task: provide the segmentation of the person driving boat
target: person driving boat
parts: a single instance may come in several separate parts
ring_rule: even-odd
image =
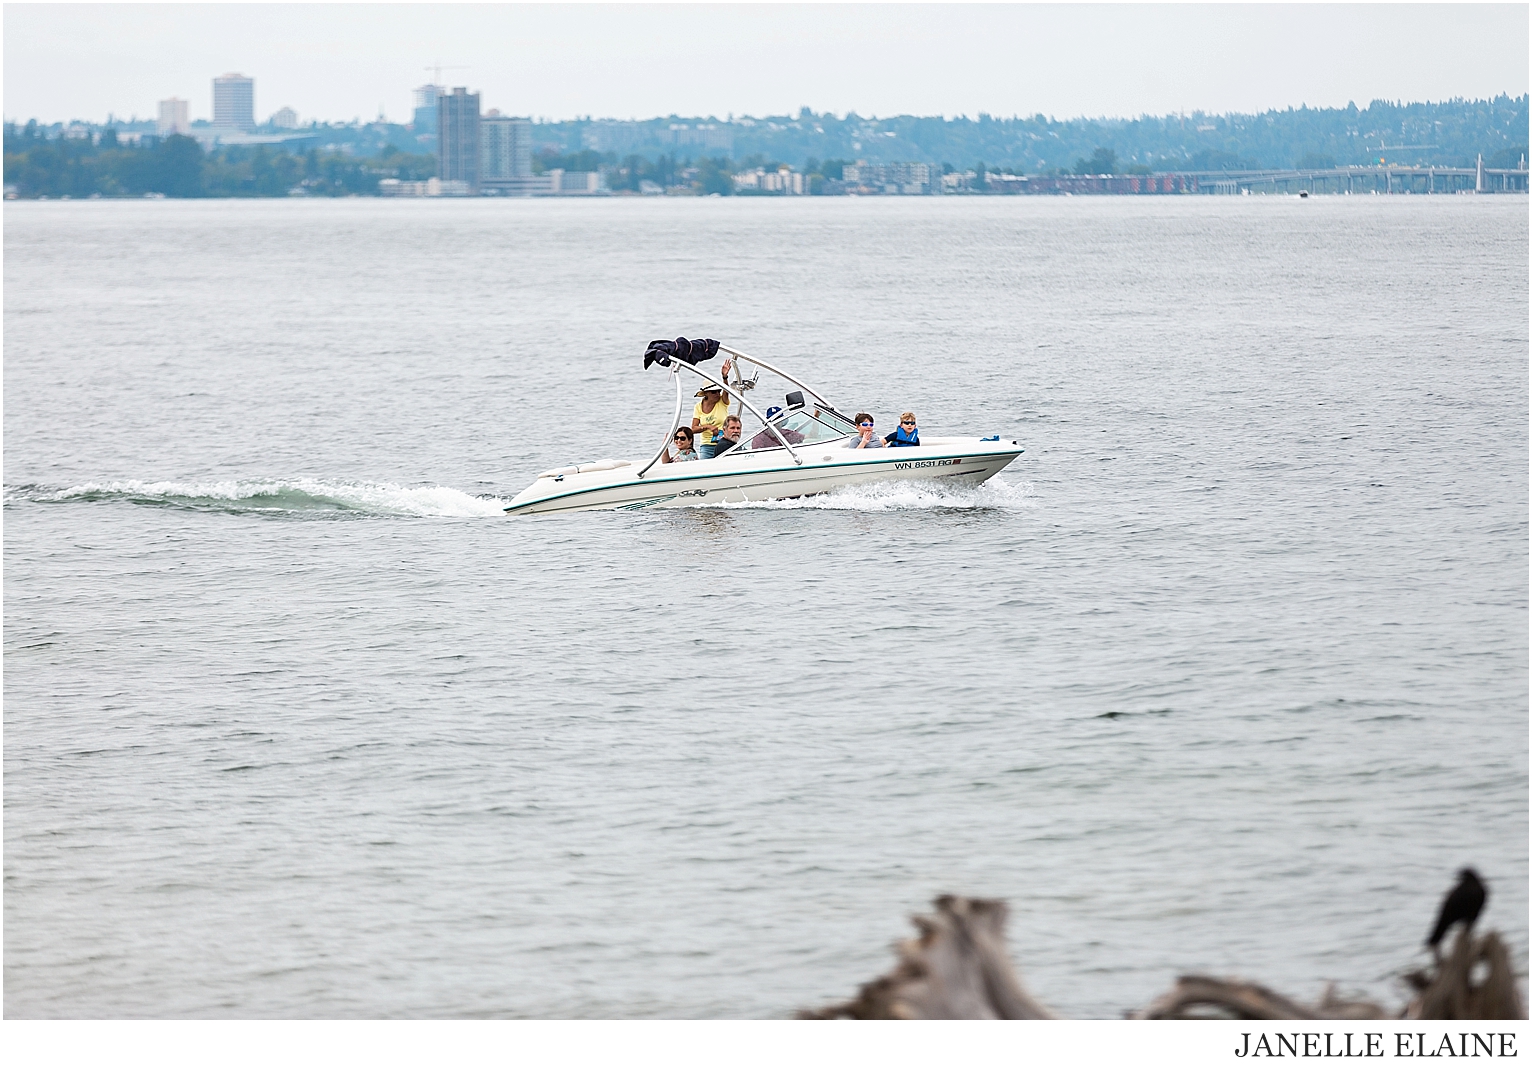
[[[759,450],[781,446],[781,442],[769,429],[763,428],[749,443],[750,450]],[[784,425],[778,425],[777,430],[789,444],[801,444],[806,439],[804,433]],[[779,405],[767,408],[766,417],[768,422],[774,421],[783,409]]]

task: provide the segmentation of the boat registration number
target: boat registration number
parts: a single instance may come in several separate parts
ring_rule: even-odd
[[[895,470],[903,470],[951,465],[957,465],[961,463],[961,458],[953,459],[931,460],[908,462],[899,462],[894,464]]]

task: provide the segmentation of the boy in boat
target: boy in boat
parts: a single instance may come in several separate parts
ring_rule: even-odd
[[[901,447],[916,446],[920,444],[915,414],[909,410],[901,414],[899,428],[884,438],[884,442],[891,447]]]
[[[851,449],[858,449],[881,448],[885,446],[884,441],[874,435],[874,429],[875,423],[872,415],[862,412],[856,415],[855,421],[859,429],[859,436],[848,440],[845,447]]]

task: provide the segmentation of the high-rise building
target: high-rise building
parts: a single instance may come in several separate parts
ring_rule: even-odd
[[[298,127],[298,116],[294,109],[285,106],[273,114],[269,120],[272,127],[282,129],[294,129]]]
[[[157,133],[161,136],[168,136],[174,134],[187,135],[189,131],[188,106],[187,101],[173,97],[159,102],[158,106]]]
[[[482,189],[517,194],[531,191],[532,167],[532,124],[530,119],[502,116],[494,109],[480,119],[480,163],[479,182]]]
[[[455,87],[450,94],[442,94],[438,99],[438,175],[444,181],[460,181],[466,183],[472,192],[478,192],[480,179],[480,96],[476,93],[468,93],[465,87]]]
[[[213,79],[213,126],[221,128],[248,131],[255,127],[253,99],[253,79],[237,73],[230,73]]]
[[[413,123],[416,134],[434,134],[437,130],[438,99],[443,95],[443,90],[435,84],[426,84],[414,90],[414,100]]]

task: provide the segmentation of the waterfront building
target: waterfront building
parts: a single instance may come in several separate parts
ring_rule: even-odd
[[[792,170],[786,166],[780,166],[776,171],[770,171],[760,168],[735,174],[733,180],[737,191],[751,193],[772,193],[782,195],[804,195],[807,191],[803,174]]]
[[[160,136],[185,135],[189,133],[188,103],[184,100],[174,97],[158,102],[158,116],[155,130]]]
[[[413,90],[413,125],[417,134],[435,134],[437,130],[438,108],[438,100],[443,94],[442,88],[434,84],[427,84]]]
[[[443,181],[439,178],[428,178],[424,181],[401,181],[397,178],[386,178],[378,183],[378,196],[470,196],[469,185],[463,181]]]
[[[423,181],[402,181],[390,177],[379,182],[379,195],[389,197],[421,197],[466,196],[471,195],[471,191],[466,182],[433,178]]]
[[[270,123],[274,128],[285,129],[296,129],[298,125],[298,116],[294,109],[284,106],[271,116]]]
[[[880,193],[890,195],[928,195],[942,193],[942,183],[939,169],[923,163],[902,163],[872,164],[859,160],[856,164],[844,166],[842,179],[849,189],[863,193]]]
[[[213,127],[245,131],[253,129],[255,125],[253,99],[253,79],[237,73],[229,73],[213,79]]]
[[[481,190],[506,195],[526,195],[543,190],[547,182],[535,180],[532,171],[532,121],[528,118],[503,116],[493,108],[479,121],[480,159],[479,182]]]
[[[561,195],[606,195],[609,191],[604,175],[598,171],[568,171],[561,169],[551,169],[544,177],[547,183],[544,194]]]
[[[437,99],[438,147],[438,173],[442,180],[465,182],[472,192],[478,192],[480,177],[480,96],[476,93],[468,93],[465,87],[455,87],[450,94],[442,94]]]

